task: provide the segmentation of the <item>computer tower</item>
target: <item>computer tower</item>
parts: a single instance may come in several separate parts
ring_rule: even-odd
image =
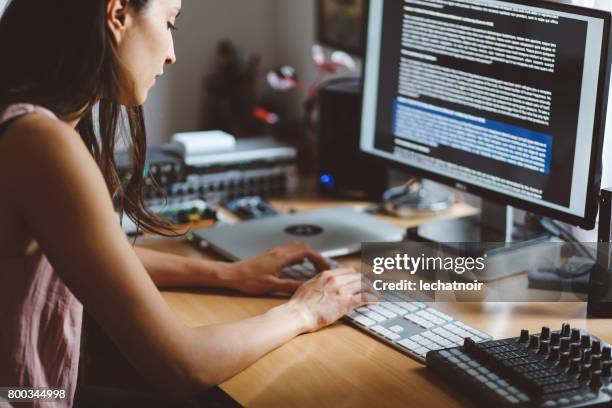
[[[356,78],[344,78],[329,82],[320,89],[318,96],[318,136],[319,162],[317,180],[319,193],[340,197],[364,199],[376,201],[380,201],[384,192],[388,187],[388,175],[387,168],[377,160],[367,156],[361,152],[359,143],[361,122],[361,108],[362,100],[360,79]]]

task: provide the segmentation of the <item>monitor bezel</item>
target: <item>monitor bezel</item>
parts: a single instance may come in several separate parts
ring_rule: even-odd
[[[360,124],[360,151],[365,154],[376,159],[381,163],[392,168],[403,170],[409,170],[412,174],[453,187],[461,191],[479,196],[483,199],[503,205],[507,205],[539,215],[551,218],[589,230],[595,227],[598,209],[598,199],[601,186],[603,145],[604,141],[612,59],[612,51],[609,47],[612,43],[612,34],[610,30],[612,13],[601,9],[552,2],[547,0],[501,0],[507,2],[535,7],[549,8],[553,10],[603,19],[604,23],[604,33],[600,58],[606,64],[600,63],[599,78],[597,86],[597,98],[595,110],[593,137],[593,142],[591,150],[589,175],[584,216],[580,216],[534,203],[485,188],[468,182],[462,181],[380,156],[369,151],[364,150],[361,144],[363,128]],[[367,57],[368,53],[369,23],[370,3],[365,13],[366,17],[363,71],[361,79],[361,91],[364,96],[365,84],[368,71]],[[362,106],[362,114],[365,104],[365,97]]]

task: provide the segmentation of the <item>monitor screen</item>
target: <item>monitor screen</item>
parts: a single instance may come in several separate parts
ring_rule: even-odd
[[[364,48],[367,6],[367,0],[317,0],[317,41],[323,45],[331,47],[359,56],[363,55]]]
[[[610,30],[610,13],[545,1],[451,0],[371,0],[369,7],[360,147],[364,152],[407,166],[416,173],[480,195],[487,199],[521,208],[587,228],[592,227],[595,221],[609,75],[608,53]]]

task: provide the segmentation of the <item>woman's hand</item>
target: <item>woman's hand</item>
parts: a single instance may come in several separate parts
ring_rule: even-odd
[[[223,275],[224,286],[249,294],[280,293],[292,294],[305,282],[289,279],[282,279],[278,277],[283,268],[295,264],[300,263],[307,259],[314,265],[319,272],[329,269],[329,265],[323,257],[306,244],[299,242],[291,242],[285,245],[272,249],[259,256],[228,265],[228,271]]]
[[[378,301],[375,291],[368,282],[361,279],[361,275],[352,269],[338,269],[326,271],[318,275],[300,287],[289,302],[297,306],[301,310],[306,322],[306,332],[313,332],[333,323],[355,308]]]

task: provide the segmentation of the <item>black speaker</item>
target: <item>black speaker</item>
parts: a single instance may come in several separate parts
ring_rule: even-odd
[[[387,168],[377,160],[366,155],[360,151],[360,138],[362,99],[360,79],[345,78],[332,81],[322,86],[318,94],[318,146],[319,150],[318,189],[320,193],[340,197],[363,199],[380,201],[384,192],[388,187],[388,175]]]

